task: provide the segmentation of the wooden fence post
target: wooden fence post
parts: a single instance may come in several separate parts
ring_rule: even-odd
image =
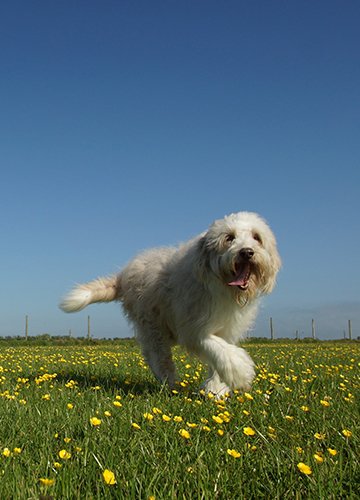
[[[348,320],[349,335],[349,339],[351,342],[352,338],[352,331],[351,324],[351,320]]]
[[[70,328],[69,333],[69,338],[72,339],[72,332]]]
[[[314,341],[316,337],[315,334],[315,323],[313,318],[312,320],[312,337]]]
[[[296,339],[298,342],[299,338],[299,333],[297,329],[296,331]]]
[[[271,340],[274,340],[273,322],[273,318],[271,316],[270,320],[270,324],[271,336]]]

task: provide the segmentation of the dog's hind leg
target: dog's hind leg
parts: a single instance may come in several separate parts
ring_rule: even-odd
[[[157,380],[162,384],[167,383],[170,389],[174,389],[176,385],[175,382],[178,380],[174,363],[172,358],[171,347],[160,335],[160,334],[149,329],[145,332],[141,332],[139,336],[139,340],[142,345],[142,349],[144,357]]]

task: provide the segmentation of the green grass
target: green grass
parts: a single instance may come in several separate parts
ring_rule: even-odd
[[[198,392],[199,385],[206,377],[206,366],[177,348],[173,351],[182,384],[176,395],[157,385],[141,356],[139,347],[130,340],[117,345],[83,346],[22,346],[0,347],[0,499],[42,500],[127,498],[142,499],[304,499],[360,498],[359,439],[360,354],[358,342],[249,342],[244,345],[257,365],[257,376],[250,394],[238,393],[221,403]],[[116,484],[107,484],[102,476],[105,468],[114,473]],[[299,463],[310,466],[311,475],[300,472]],[[67,460],[58,456],[62,449],[72,455]],[[39,479],[56,479],[51,486],[44,485]],[[90,420],[94,417],[102,421],[100,425],[93,425]],[[249,436],[243,432],[249,426],[255,433]],[[337,451],[333,456],[328,449]]]

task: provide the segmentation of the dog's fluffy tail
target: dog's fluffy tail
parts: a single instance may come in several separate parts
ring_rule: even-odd
[[[120,280],[118,275],[114,275],[106,278],[99,278],[89,283],[78,285],[71,291],[63,297],[59,307],[64,311],[69,313],[79,311],[93,303],[102,302],[110,302],[116,300],[120,300],[122,296],[120,284]]]

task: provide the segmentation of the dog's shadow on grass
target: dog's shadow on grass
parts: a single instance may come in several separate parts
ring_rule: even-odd
[[[114,394],[120,394],[124,397],[128,395],[139,396],[145,394],[158,394],[164,392],[170,393],[170,392],[166,384],[161,384],[154,378],[153,380],[145,378],[134,381],[129,381],[129,379],[125,377],[113,377],[111,378],[99,376],[92,376],[81,374],[77,374],[70,371],[63,371],[57,375],[56,380],[62,384],[70,384],[82,391],[90,389],[95,391],[101,389]]]

